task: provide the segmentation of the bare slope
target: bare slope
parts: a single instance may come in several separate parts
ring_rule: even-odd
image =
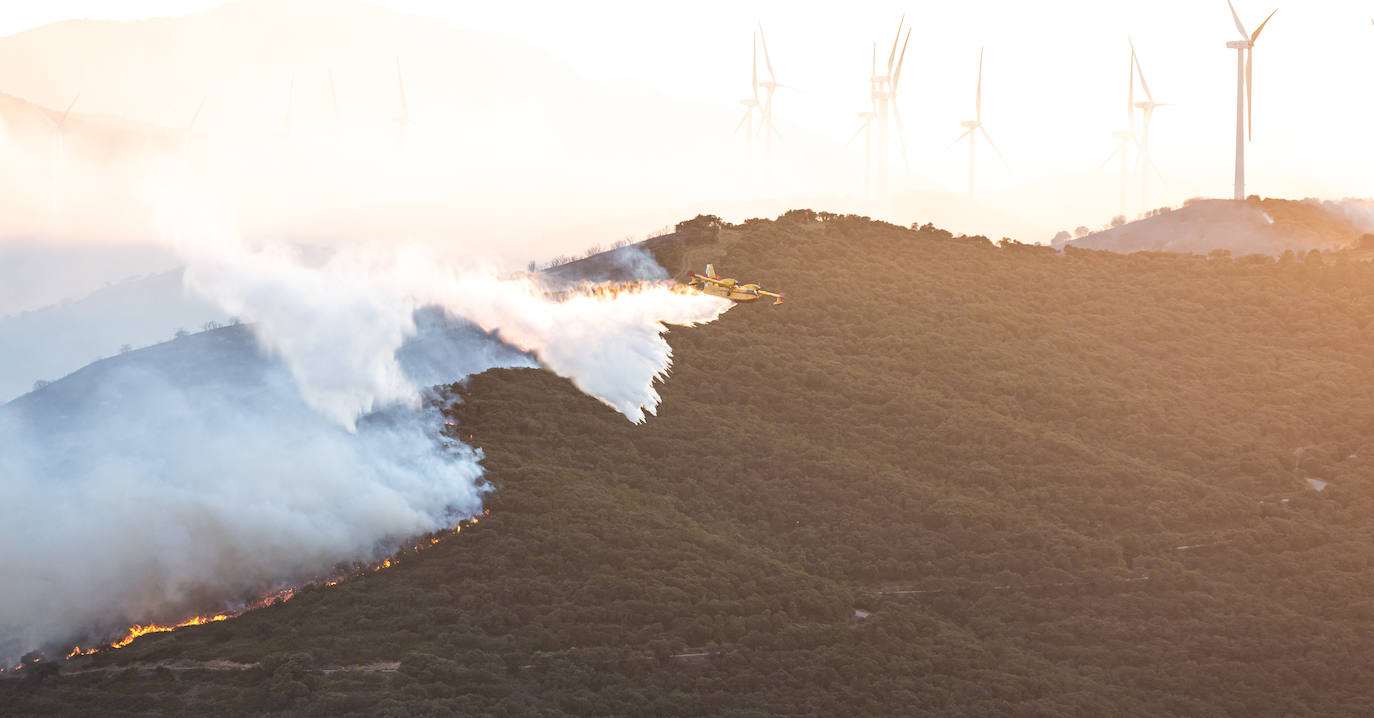
[[[1226,250],[1237,256],[1254,253],[1277,255],[1287,250],[1302,252],[1313,249],[1332,250],[1353,245],[1364,232],[1339,214],[1330,212],[1315,202],[1272,199],[1259,201],[1194,200],[1183,207],[1092,234],[1068,243],[1073,246],[1119,252],[1156,251],[1205,254],[1217,250]]]

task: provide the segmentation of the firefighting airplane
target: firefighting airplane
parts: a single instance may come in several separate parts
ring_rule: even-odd
[[[688,273],[688,286],[698,287],[703,293],[728,299],[738,303],[754,302],[764,296],[775,298],[774,305],[781,304],[784,295],[763,290],[755,283],[739,284],[736,279],[719,277],[715,272],[712,264],[707,264],[705,275],[692,272]]]

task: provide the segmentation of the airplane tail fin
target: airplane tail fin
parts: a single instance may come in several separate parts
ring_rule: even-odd
[[[714,270],[713,264],[708,263],[706,266],[706,275],[711,278],[718,278]]]

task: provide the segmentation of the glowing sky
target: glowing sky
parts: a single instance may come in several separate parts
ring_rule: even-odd
[[[674,96],[730,106],[749,93],[750,32],[762,20],[779,80],[801,89],[777,96],[777,117],[844,141],[859,126],[853,113],[868,108],[866,79],[872,42],[879,40],[884,54],[903,12],[914,27],[900,96],[917,184],[959,190],[965,181],[966,155],[946,148],[960,133],[958,121],[971,118],[979,44],[987,45],[983,120],[1014,168],[1007,172],[986,152],[979,162],[979,185],[994,189],[1096,170],[1114,146],[1110,133],[1124,125],[1128,35],[1133,36],[1157,100],[1177,105],[1157,111],[1152,143],[1165,182],[1155,181],[1157,205],[1194,195],[1229,196],[1234,148],[1235,53],[1223,45],[1237,36],[1224,0],[1164,0],[1130,3],[1095,0],[992,0],[931,4],[881,0],[856,4],[747,1],[678,3],[608,2],[456,3],[439,0],[374,0],[378,3],[501,35],[525,38],[595,81],[630,79]],[[1249,191],[1272,196],[1374,196],[1374,176],[1364,170],[1374,159],[1374,141],[1363,134],[1374,100],[1356,80],[1374,66],[1374,28],[1369,4],[1336,0],[1307,0],[1282,6],[1259,41],[1255,65],[1255,142],[1248,147]],[[128,19],[189,12],[216,4],[210,0],[54,0],[8,8],[0,20],[0,35],[71,17]],[[1252,30],[1275,5],[1236,0],[1242,19]],[[1109,168],[1102,181],[1117,181]]]

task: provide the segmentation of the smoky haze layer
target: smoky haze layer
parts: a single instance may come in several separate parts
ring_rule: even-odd
[[[451,526],[481,508],[479,455],[462,445],[438,441],[433,428],[442,424],[429,410],[394,410],[365,417],[351,433],[307,406],[282,362],[263,353],[247,327],[228,327],[105,360],[2,408],[0,419],[0,531],[9,550],[0,555],[0,652],[7,656],[53,642],[105,635],[136,622],[180,620],[195,613],[229,607],[275,586],[326,574],[336,563],[369,560],[392,551],[403,537]],[[469,343],[472,337],[453,336],[435,341],[472,346],[465,369],[531,363],[515,351]]]
[[[232,608],[271,589],[328,574],[335,566],[389,555],[404,538],[446,527],[479,511],[483,491],[479,452],[441,435],[442,420],[426,397],[428,385],[456,381],[493,367],[544,366],[638,423],[659,404],[654,383],[666,377],[671,361],[665,326],[711,322],[731,305],[723,300],[685,291],[669,282],[574,283],[551,294],[530,277],[502,278],[470,268],[460,272],[418,247],[371,245],[308,260],[287,246],[250,247],[222,225],[195,214],[166,219],[169,243],[186,263],[187,289],[247,323],[199,334],[103,360],[0,408],[0,541],[13,548],[0,556],[0,656],[104,636],[133,623],[178,621],[195,614]],[[612,262],[634,267],[627,253]]]

